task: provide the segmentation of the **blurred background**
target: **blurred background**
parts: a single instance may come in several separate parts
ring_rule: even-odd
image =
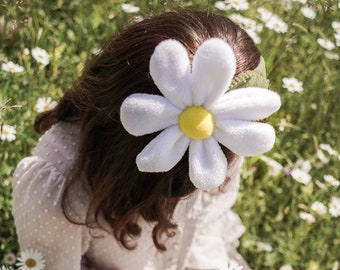
[[[0,0],[0,232],[0,264],[10,264],[8,255],[16,257],[18,247],[12,215],[11,178],[16,165],[23,157],[30,155],[38,137],[33,128],[33,121],[38,113],[51,109],[80,73],[85,63],[97,53],[105,40],[130,24],[156,14],[180,7],[197,10],[208,10],[228,17],[245,29],[258,46],[266,62],[270,88],[281,95],[283,106],[269,121],[275,127],[277,134],[276,144],[272,151],[263,156],[247,159],[241,177],[241,187],[239,197],[234,209],[240,216],[246,227],[246,232],[240,240],[239,251],[254,269],[278,269],[282,270],[301,269],[315,270],[320,269],[339,270],[340,252],[340,228],[339,224],[340,208],[340,108],[340,0],[275,0],[175,1],[145,0],[141,1],[97,0]]]

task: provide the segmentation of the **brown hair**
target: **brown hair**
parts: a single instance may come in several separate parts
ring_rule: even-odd
[[[130,245],[130,240],[138,237],[142,233],[137,221],[139,217],[156,224],[153,230],[153,241],[159,250],[166,249],[159,239],[162,234],[170,235],[170,231],[177,226],[171,221],[175,206],[179,199],[190,195],[196,189],[188,178],[188,161],[187,153],[177,165],[166,173],[144,173],[139,171],[135,162],[136,156],[156,134],[134,137],[127,133],[120,122],[119,111],[123,100],[133,93],[148,93],[161,95],[149,74],[149,60],[157,44],[166,39],[176,39],[186,47],[191,58],[201,43],[207,39],[217,37],[227,41],[234,51],[237,62],[236,75],[247,70],[252,70],[258,65],[260,54],[251,38],[239,27],[225,17],[211,13],[187,11],[182,10],[167,13],[144,20],[129,27],[108,41],[100,53],[85,68],[81,76],[65,94],[55,109],[38,116],[35,123],[36,130],[41,134],[57,121],[80,121],[82,125],[79,154],[75,164],[76,169],[63,195],[63,209],[66,216],[68,202],[69,188],[77,181],[86,181],[82,184],[90,187],[92,199],[90,203],[85,224],[90,227],[93,219],[97,225],[100,215],[109,224],[117,241],[128,249],[133,249],[136,245]],[[235,156],[227,149],[222,147],[230,163]]]

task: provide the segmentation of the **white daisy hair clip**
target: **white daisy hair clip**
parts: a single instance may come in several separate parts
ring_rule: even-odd
[[[246,156],[255,156],[268,151],[272,148],[275,140],[275,132],[272,126],[266,123],[256,121],[264,119],[278,110],[281,104],[279,95],[268,89],[257,87],[237,88],[247,80],[251,73],[247,72],[233,79],[236,69],[236,59],[232,49],[223,39],[213,38],[202,43],[193,57],[192,66],[186,49],[180,42],[170,39],[163,41],[157,45],[150,59],[150,74],[155,84],[164,96],[141,93],[132,94],[125,99],[121,106],[120,113],[121,121],[125,129],[134,136],[140,136],[161,131],[136,157],[137,168],[143,172],[166,172],[173,168],[182,158],[189,147],[189,177],[192,183],[199,189],[208,190],[215,188],[222,184],[227,176],[227,160],[219,144],[223,145],[237,155]],[[257,67],[253,77],[267,87],[264,64],[262,58],[260,64],[261,72]],[[264,73],[264,78],[258,80],[257,76]],[[238,89],[234,91],[225,91],[232,88]]]

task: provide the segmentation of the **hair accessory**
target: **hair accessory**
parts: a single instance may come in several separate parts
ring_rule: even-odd
[[[213,37],[201,44],[193,58],[192,69],[186,48],[178,41],[169,39],[158,44],[150,60],[150,73],[156,85],[164,96],[141,93],[133,94],[126,98],[122,104],[120,113],[123,126],[132,135],[139,136],[161,131],[136,157],[136,162],[139,170],[145,172],[167,172],[178,163],[189,147],[189,177],[193,184],[198,188],[206,190],[216,188],[225,181],[227,174],[227,160],[219,144],[220,143],[238,155],[247,156],[259,155],[271,149],[275,140],[275,130],[268,124],[254,121],[264,119],[279,109],[281,103],[279,95],[270,90],[257,87],[238,88],[237,91],[226,91],[232,83],[236,68],[236,61],[234,53],[230,46],[224,41]],[[246,83],[251,78],[246,76],[238,82]]]

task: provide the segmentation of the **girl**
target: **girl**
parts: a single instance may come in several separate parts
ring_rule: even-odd
[[[207,12],[178,11],[167,13],[136,23],[108,41],[100,53],[86,67],[80,77],[64,95],[55,109],[37,116],[34,128],[42,135],[33,155],[22,160],[14,173],[13,192],[13,213],[21,249],[32,249],[42,252],[48,270],[67,270],[94,269],[101,270],[128,269],[248,269],[247,264],[237,252],[238,240],[244,229],[239,217],[230,210],[237,197],[242,156],[255,155],[268,151],[273,146],[275,134],[272,127],[265,123],[254,121],[264,119],[280,107],[280,98],[268,89],[262,59],[252,40],[242,29],[226,18]]]

